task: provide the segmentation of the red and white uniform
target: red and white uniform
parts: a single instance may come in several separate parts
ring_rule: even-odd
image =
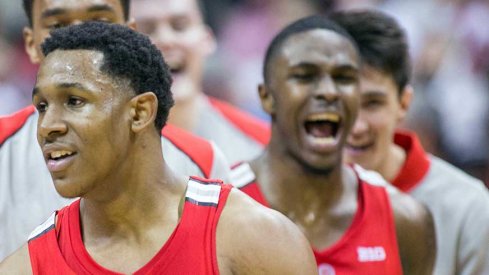
[[[406,159],[404,165],[391,183],[401,190],[407,192],[427,207],[433,215],[435,226],[437,253],[434,274],[438,275],[473,274],[489,274],[489,192],[481,181],[472,177],[441,159],[426,153],[422,147],[417,137],[414,133],[406,131],[398,131],[395,136],[394,142],[406,151]]]
[[[192,132],[197,135],[214,142],[217,144],[231,164],[239,162],[252,160],[260,154],[270,139],[270,128],[269,124],[254,117],[225,102],[212,98],[208,98],[200,115],[199,121],[196,127]]]
[[[197,178],[190,178],[188,185],[183,211],[179,223],[167,241],[152,259],[133,274],[219,274],[216,251],[216,227],[232,186]],[[80,228],[80,199],[53,214],[45,223],[37,228],[29,238],[28,246],[33,274],[120,274],[106,269],[95,262],[88,253],[83,243]],[[57,215],[57,222],[55,223],[55,215]]]
[[[26,240],[30,232],[53,212],[71,202],[63,198],[56,192],[36,138],[38,114],[32,105],[10,116],[0,116],[0,222],[0,261],[22,245]],[[194,135],[170,125],[166,125],[162,133],[162,150],[168,165],[176,172],[183,175],[196,175],[208,178],[217,178],[228,181],[229,175],[229,164],[221,152],[214,144]]]
[[[387,274],[391,275],[402,274],[402,269],[397,242],[395,223],[389,197],[385,187],[381,178],[374,178],[379,176],[355,166],[354,168],[358,179],[358,208],[351,224],[340,239],[333,245],[323,250],[313,249],[318,266],[319,275],[364,274]],[[233,184],[262,204],[269,207],[250,166],[246,163],[241,163],[233,168],[232,173]]]

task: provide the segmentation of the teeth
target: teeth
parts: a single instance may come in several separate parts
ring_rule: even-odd
[[[336,123],[337,123],[341,120],[340,119],[339,115],[330,113],[322,113],[318,114],[315,114],[308,116],[307,120],[310,121],[330,121]]]
[[[329,136],[330,137],[313,137],[314,141],[315,142],[319,144],[331,144],[335,142],[335,139],[333,137]]]
[[[61,151],[56,151],[51,153],[50,156],[53,159],[59,158],[67,155],[71,155],[74,153],[69,151],[63,150]]]

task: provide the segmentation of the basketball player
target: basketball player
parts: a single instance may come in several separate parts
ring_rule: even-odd
[[[304,18],[293,23],[281,31],[270,44],[265,58],[264,73],[264,84],[260,85],[259,92],[263,108],[272,118],[272,131],[271,140],[263,155],[249,163],[242,163],[233,170],[233,183],[258,201],[286,215],[302,229],[314,250],[320,274],[431,274],[435,254],[434,231],[429,212],[411,198],[390,188],[377,173],[366,171],[356,166],[350,167],[342,163],[342,149],[358,112],[360,59],[354,42],[344,30],[326,18],[317,16]]]
[[[0,117],[0,218],[2,222],[0,226],[0,261],[26,241],[30,232],[55,210],[70,202],[57,194],[53,187],[52,181],[48,171],[45,166],[41,152],[36,144],[36,129],[35,125],[38,115],[33,106],[30,106],[10,116]],[[37,0],[24,0],[24,8],[30,24],[24,31],[25,46],[32,62],[37,64],[43,57],[40,46],[51,30],[61,27],[92,20],[122,24],[134,27],[134,21],[128,18],[130,0],[93,0],[73,1]],[[186,132],[169,124],[162,132],[162,148],[168,157],[168,165],[176,171],[185,175],[197,175],[209,178],[219,178],[227,180],[229,172],[229,165],[222,153],[214,144]]]

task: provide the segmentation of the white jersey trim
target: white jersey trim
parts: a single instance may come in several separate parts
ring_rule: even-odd
[[[254,181],[255,181],[255,175],[250,166],[248,162],[244,162],[235,167],[231,170],[231,182],[235,187],[240,188],[241,188]]]
[[[186,195],[186,199],[191,202],[198,205],[204,205],[217,206],[219,199],[221,189],[221,185],[209,184],[204,184],[194,180],[190,179],[188,183]]]
[[[354,163],[353,167],[354,169],[357,173],[359,178],[364,181],[372,185],[387,187],[391,185],[377,172],[372,170],[367,170],[360,166]]]
[[[31,233],[28,238],[29,241],[36,238],[41,235],[45,232],[49,230],[54,227],[55,223],[56,212],[54,212],[45,222],[34,229]]]

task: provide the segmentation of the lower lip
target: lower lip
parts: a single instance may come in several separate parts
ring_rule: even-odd
[[[64,170],[68,168],[73,162],[76,155],[77,154],[74,154],[72,155],[62,159],[57,160],[53,160],[51,159],[47,161],[47,167],[50,172],[59,172]]]
[[[371,147],[371,145],[367,145],[369,146],[364,146],[361,148],[356,148],[349,146],[347,146],[345,147],[347,154],[353,156],[353,157],[360,156],[366,153]]]
[[[326,153],[331,152],[335,148],[337,144],[337,140],[333,138],[316,138],[308,134],[306,134],[306,139],[308,144],[311,149],[319,153]]]

